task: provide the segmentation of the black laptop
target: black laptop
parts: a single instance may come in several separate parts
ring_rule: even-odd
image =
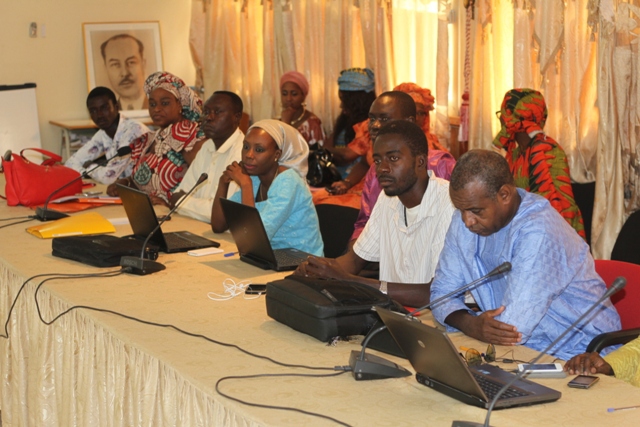
[[[227,224],[234,239],[242,261],[266,269],[271,269],[277,271],[295,270],[299,264],[307,259],[311,254],[292,248],[273,250],[259,213],[256,208],[231,201],[227,199],[221,199],[221,204]]]
[[[121,199],[132,229],[135,238],[141,240],[146,239],[149,235],[159,224],[153,205],[148,195],[142,191],[118,184],[118,193]],[[160,227],[149,240],[149,242],[159,247],[161,251],[168,253],[185,252],[190,250],[211,247],[220,247],[219,243],[197,235],[188,231],[183,231],[167,233],[163,233]]]
[[[420,383],[465,403],[484,408],[488,408],[494,396],[515,375],[498,367],[487,364],[469,367],[445,332],[424,324],[419,321],[375,306],[377,312],[417,373],[416,378]],[[560,392],[525,379],[519,379],[496,402],[495,409],[538,404],[558,400],[561,396]]]

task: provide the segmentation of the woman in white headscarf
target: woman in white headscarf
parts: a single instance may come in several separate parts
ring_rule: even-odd
[[[309,146],[300,133],[294,128],[279,120],[261,120],[250,127],[244,139],[241,163],[233,162],[221,176],[212,210],[211,223],[214,232],[219,233],[227,230],[228,226],[221,207],[220,199],[226,196],[230,182],[234,181],[240,189],[228,199],[258,208],[273,249],[294,248],[320,256],[324,253],[317,216],[306,181]]]

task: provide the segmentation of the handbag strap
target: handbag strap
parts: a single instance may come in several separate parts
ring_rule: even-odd
[[[61,156],[49,151],[43,149],[37,148],[25,148],[20,151],[20,156],[25,159],[24,152],[28,150],[35,151],[45,156],[50,158],[51,159],[44,160],[43,163],[52,164],[56,162],[61,162],[62,158]]]

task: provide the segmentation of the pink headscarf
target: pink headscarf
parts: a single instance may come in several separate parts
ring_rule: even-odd
[[[295,71],[290,71],[284,74],[283,74],[280,80],[280,89],[286,82],[291,82],[297,85],[301,90],[305,98],[309,91],[309,84],[307,80],[303,74],[299,72]]]

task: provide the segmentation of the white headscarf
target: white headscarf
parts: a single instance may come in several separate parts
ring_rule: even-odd
[[[305,181],[308,169],[308,163],[309,145],[297,129],[281,121],[272,119],[265,119],[257,122],[248,129],[247,133],[254,128],[260,128],[267,132],[275,141],[282,154],[279,160],[279,164],[296,170]]]

